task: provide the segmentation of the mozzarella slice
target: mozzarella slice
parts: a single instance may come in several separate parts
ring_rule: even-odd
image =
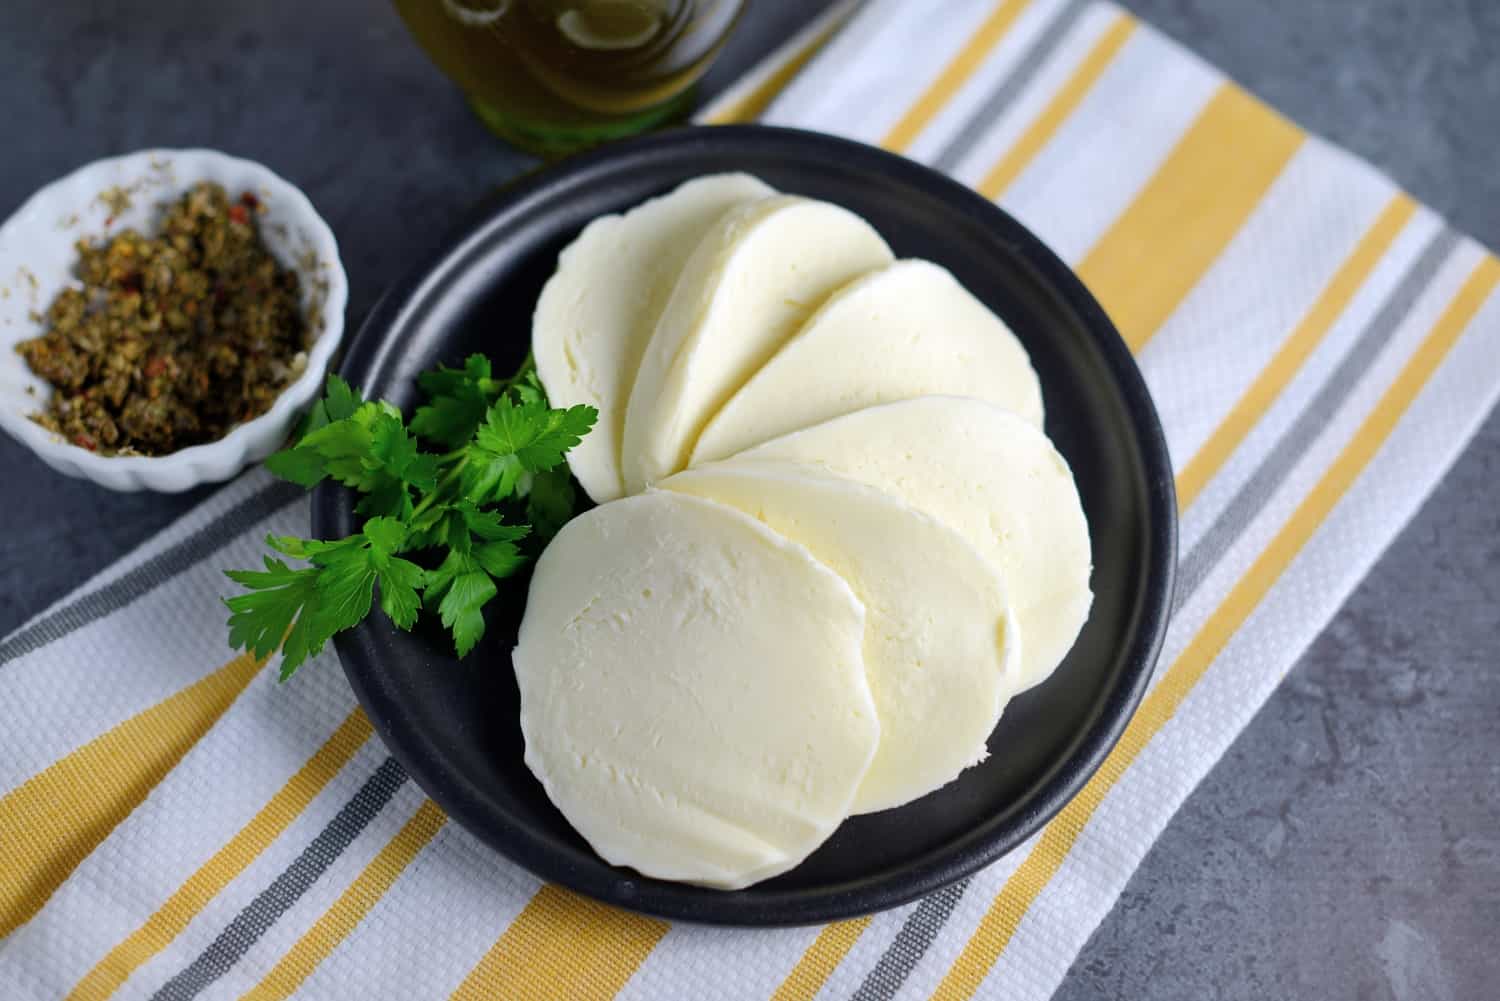
[[[519,687],[526,762],[560,811],[603,859],[649,876],[735,889],[787,870],[811,853],[845,817],[877,747],[880,729],[862,661],[865,609],[844,581],[801,547],[730,507],[676,493],[656,492],[599,506],[566,524],[537,562],[513,660]]]
[[[855,798],[851,812],[862,813],[899,806],[944,785],[985,756],[985,745],[1016,682],[1017,650],[1005,589],[996,571],[968,542],[942,523],[882,491],[802,465],[769,461],[749,463],[717,463],[687,470],[661,481],[660,488],[713,499],[751,515],[778,533],[806,547],[814,557],[843,577],[866,608],[863,660],[882,729],[879,748]]]
[[[1047,438],[1029,422],[984,400],[931,396],[868,408],[774,440],[740,454],[735,463],[772,459],[806,462],[889,492],[952,527],[997,568],[1007,587],[1021,641],[1019,681],[1022,690],[1043,681],[1056,667],[1076,639],[1090,608],[1091,545],[1088,528],[1069,466]]]
[[[623,494],[618,458],[625,413],[640,358],[685,261],[704,234],[728,209],[775,193],[769,186],[746,174],[721,174],[690,180],[668,194],[643,203],[626,213],[595,219],[560,255],[558,268],[541,293],[533,318],[532,347],[538,373],[553,406],[593,405],[600,411],[596,427],[567,456],[572,471],[591,498],[600,503]]]
[[[887,264],[894,258],[883,239],[861,218],[835,205],[793,196],[777,196],[741,206],[720,218],[686,263],[642,359],[628,403],[622,452],[626,493],[632,493],[684,467],[703,425],[776,351],[832,292],[863,273]]]
[[[999,404],[1041,427],[1044,410],[1039,383],[1025,350],[1005,324],[943,268],[923,260],[903,260],[858,279],[834,294],[800,331],[719,410],[700,435],[691,458],[691,465],[725,458],[761,442],[869,406],[932,394],[975,397]]]

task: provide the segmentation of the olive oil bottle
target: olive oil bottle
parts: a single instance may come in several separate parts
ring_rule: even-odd
[[[510,142],[542,154],[558,154],[649,128],[688,110],[693,86],[726,40],[743,7],[743,0],[394,0],[408,28],[442,70],[458,84],[486,125]]]

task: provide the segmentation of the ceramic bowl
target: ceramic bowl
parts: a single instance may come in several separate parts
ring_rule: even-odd
[[[0,428],[30,448],[53,469],[118,491],[180,492],[202,483],[224,481],[281,446],[298,415],[319,395],[329,363],[342,337],[348,286],[333,233],[301,191],[261,164],[208,150],[153,149],[96,161],[41,189],[0,227]],[[224,438],[160,456],[104,456],[70,443],[28,419],[43,406],[51,390],[14,350],[16,343],[44,332],[42,316],[58,292],[76,282],[77,240],[102,240],[129,227],[152,233],[161,207],[203,180],[217,182],[232,194],[251,191],[265,207],[259,218],[263,242],[283,266],[297,271],[306,314],[314,320],[305,353],[295,361],[301,371],[264,414],[233,428]]]

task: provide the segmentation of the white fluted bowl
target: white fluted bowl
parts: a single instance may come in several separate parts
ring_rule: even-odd
[[[280,448],[297,417],[319,395],[332,356],[342,338],[348,289],[333,233],[301,191],[260,164],[208,150],[148,150],[90,163],[35,193],[0,229],[0,427],[60,473],[91,480],[114,490],[178,492],[206,482],[222,481]],[[31,371],[14,345],[46,330],[40,318],[62,287],[76,285],[77,239],[99,240],[131,226],[149,235],[155,231],[160,205],[176,199],[201,180],[219,183],[232,197],[249,190],[265,205],[258,221],[263,241],[281,265],[298,273],[304,313],[312,320],[304,368],[263,414],[232,429],[224,438],[160,456],[102,456],[66,441],[28,418],[44,407],[51,388]],[[129,207],[111,193],[126,192]]]

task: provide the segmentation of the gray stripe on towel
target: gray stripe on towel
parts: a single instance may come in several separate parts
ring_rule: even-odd
[[[40,649],[101,618],[121,609],[212,555],[261,521],[305,495],[302,487],[279,481],[258,491],[232,507],[220,517],[116,579],[33,622],[0,641],[0,666]]]
[[[982,139],[989,129],[1015,100],[1034,80],[1041,68],[1089,6],[1089,0],[1070,0],[1062,6],[1006,75],[993,87],[978,110],[940,152],[930,166],[945,173],[951,173]]]
[[[1437,233],[1421,251],[1317,393],[1179,565],[1175,604],[1179,609],[1192,595],[1279,489],[1311,441],[1343,405],[1458,243],[1458,234],[1446,228]],[[913,911],[854,996],[859,1001],[890,1001],[936,939],[967,886],[967,880],[929,896]]]
[[[240,911],[218,936],[187,966],[165,983],[153,996],[152,1001],[189,1001],[229,971],[286,911],[290,909],[379,814],[408,779],[403,767],[393,758],[387,757],[330,821],[301,852],[260,894]]]
[[[1180,609],[1281,487],[1306,450],[1346,402],[1458,243],[1459,234],[1445,227],[1429,241],[1303,411],[1277,441],[1196,544],[1179,563],[1176,606]]]

